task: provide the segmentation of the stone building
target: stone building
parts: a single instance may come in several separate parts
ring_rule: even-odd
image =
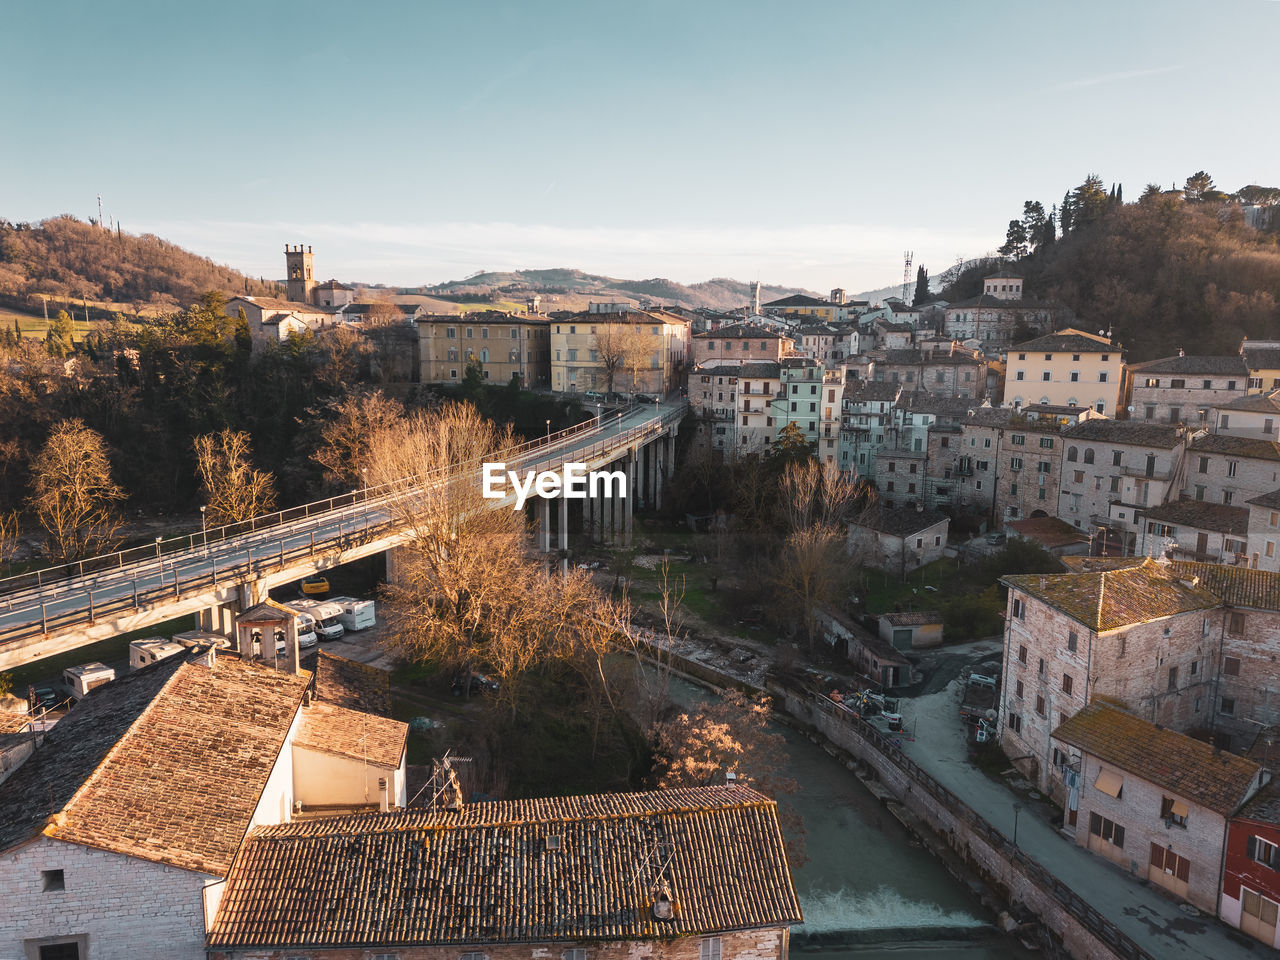
[[[1280,783],[1273,780],[1252,797],[1231,819],[1228,830],[1219,915],[1220,919],[1273,948],[1280,948],[1280,812]]]
[[[1141,515],[1137,553],[1150,556],[1168,555],[1173,558],[1212,563],[1234,564],[1247,562],[1249,511],[1246,507],[1229,506],[1208,501],[1198,501],[1183,497],[1159,506],[1144,509]]]
[[[611,389],[616,392],[663,396],[684,386],[689,357],[690,325],[687,319],[658,310],[604,310],[594,309],[550,321],[551,389],[558,393],[604,392],[610,389],[608,364],[611,356],[620,358],[613,373]]]
[[[1001,403],[1016,408],[1030,404],[1044,404],[1070,407],[1087,406],[1108,417],[1115,417],[1124,406],[1123,400],[1126,395],[1126,372],[1120,346],[1106,337],[1071,328],[1016,344],[1009,348],[1006,359],[1006,376]]]
[[[551,381],[550,322],[546,317],[530,314],[515,314],[498,311],[481,311],[464,315],[420,316],[416,321],[421,367],[421,381],[425,383],[457,383],[465,377],[467,365],[472,362],[479,363],[484,380],[501,386],[514,380],[525,388],[548,387]]]
[[[1214,407],[1245,396],[1248,377],[1247,367],[1239,355],[1217,356],[1188,356],[1180,353],[1176,356],[1129,365],[1131,396],[1130,401],[1133,411],[1130,418],[1150,423],[1190,424],[1209,425]]]
[[[776,330],[747,323],[736,323],[720,326],[709,332],[694,334],[691,340],[692,350],[692,362],[695,367],[725,362],[777,361],[788,354],[792,341]]]
[[[1152,723],[1100,701],[1084,707],[1057,727],[1052,734],[1064,777],[1073,784],[1063,824],[1073,830],[1077,844],[1116,863],[1122,869],[1157,886],[1211,914],[1217,914],[1226,827],[1230,817],[1260,788],[1266,775],[1256,762],[1217,750],[1212,746]]]
[[[1024,297],[1022,278],[1007,275],[1005,270],[984,278],[984,292],[976,297],[949,303],[944,308],[943,332],[949,337],[962,341],[975,341],[986,352],[996,352],[1029,335],[1038,335],[1050,332],[1063,312],[1059,305]]]
[[[1280,488],[1247,501],[1248,518],[1246,550],[1251,568],[1273,572],[1280,572]]]
[[[987,372],[987,362],[981,355],[951,341],[945,349],[928,350],[912,349],[891,349],[871,354],[872,365],[870,378],[874,380],[901,383],[907,392],[919,391],[937,395],[979,400],[985,396]]]
[[[231,298],[225,306],[224,311],[228,317],[238,317],[242,309],[248,322],[253,347],[256,351],[268,344],[284,342],[292,335],[319,331],[331,326],[336,322],[336,311],[332,309],[315,307],[303,303],[269,297],[245,295]]]
[[[1207,500],[1228,505],[1243,505],[1249,500],[1280,488],[1280,442],[1219,434],[1202,434],[1193,440],[1188,449],[1184,493],[1195,500]]]
[[[421,810],[265,827],[252,831],[230,874],[208,936],[209,960],[230,960],[248,955],[267,960],[305,955],[313,960],[395,956],[401,960],[519,960],[533,957],[675,960],[787,960],[790,926],[802,920],[774,802],[742,785],[635,793],[474,803],[450,810]]]
[[[244,837],[253,827],[290,821],[301,807],[339,804],[343,810],[375,810],[404,805],[405,724],[311,697],[312,677],[206,651],[160,660],[91,692],[47,734],[42,744],[0,787],[0,956],[12,957],[56,956],[118,960],[204,958],[207,925]],[[363,779],[353,785],[350,776],[362,777],[368,761],[388,767],[368,799]]]
[[[848,529],[847,552],[860,563],[900,577],[941,557],[947,545],[949,518],[937,510],[882,507],[850,523]]]

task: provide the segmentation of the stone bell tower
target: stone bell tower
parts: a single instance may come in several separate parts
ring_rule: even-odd
[[[311,247],[299,245],[295,246],[285,245],[286,260],[287,296],[290,302],[312,303],[312,291],[316,284],[313,274],[313,256]]]

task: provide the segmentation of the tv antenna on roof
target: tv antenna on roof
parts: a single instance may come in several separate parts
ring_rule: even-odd
[[[431,798],[426,804],[427,808],[433,811],[456,811],[461,809],[463,805],[462,789],[456,773],[451,766],[455,763],[471,763],[472,757],[453,757],[447,749],[443,757],[433,761],[431,775],[427,782],[406,806],[410,807],[426,791],[431,790]]]

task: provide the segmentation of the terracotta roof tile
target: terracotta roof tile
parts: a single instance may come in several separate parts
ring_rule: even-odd
[[[404,752],[408,731],[408,724],[392,719],[349,709],[317,700],[303,709],[303,720],[294,742],[296,746],[340,756],[363,760],[385,767],[397,767]]]
[[[233,868],[208,940],[210,948],[441,944],[650,939],[789,925],[802,917],[786,858],[774,803],[744,786],[723,786],[643,793],[472,804],[457,812],[408,811],[307,821],[255,830]],[[646,865],[668,844],[672,857],[663,875],[677,908],[671,921],[656,921],[651,911],[659,868]]]
[[[1185,434],[1178,427],[1133,421],[1119,421],[1103,418],[1090,418],[1062,430],[1064,437],[1078,440],[1126,444],[1167,449],[1175,447],[1182,441]]]
[[[1280,461],[1280,443],[1261,439],[1215,434],[1206,434],[1196,439],[1189,447],[1190,452],[1198,454],[1209,453],[1218,453],[1257,460]]]
[[[1280,489],[1277,489],[1246,501],[1249,504],[1274,509],[1280,507]]]
[[[892,626],[915,626],[939,624],[943,622],[942,613],[935,611],[909,611],[888,613],[881,615],[881,620]]]
[[[1010,352],[1120,353],[1120,347],[1107,338],[1073,328],[1067,328],[1061,331],[1016,344],[1010,348]],[[996,305],[1009,302],[996,300]]]
[[[1175,575],[1187,579],[1194,577],[1199,578],[1199,586],[1219,597],[1222,602],[1232,606],[1280,611],[1280,573],[1250,569],[1244,567],[1185,561],[1173,561],[1169,566]]]
[[[1018,535],[1035,541],[1048,548],[1062,547],[1089,541],[1089,534],[1058,518],[1052,517],[1038,517],[1007,521],[1006,526]]]
[[[1096,702],[1085,707],[1053,731],[1052,737],[1191,802],[1224,815],[1232,814],[1248,796],[1261,770],[1258,764],[1224,751],[1216,750],[1209,744],[1153,724],[1107,704]]]
[[[97,689],[77,704],[50,732],[34,755],[0,787],[0,851],[41,833],[71,842],[220,876],[229,869],[291,724],[311,675],[292,675],[222,656],[213,668],[172,656]]]
[[[1220,605],[1217,597],[1205,588],[1187,586],[1171,571],[1171,566],[1147,559],[1137,565],[1110,571],[1040,575],[1017,575],[1001,578],[1001,582],[1038,599],[1098,633],[1193,610],[1209,609]]]
[[[1134,373],[1151,374],[1200,374],[1213,376],[1222,375],[1235,375],[1241,378],[1247,377],[1248,369],[1242,357],[1238,355],[1212,356],[1187,356],[1183,355],[1153,360],[1129,365],[1130,371]],[[1240,385],[1244,387],[1243,379]]]
[[[338,706],[386,717],[392,715],[392,699],[390,689],[390,675],[388,671],[320,650],[314,664],[314,692],[317,699]]]
[[[1224,533],[1243,535],[1247,533],[1249,512],[1247,508],[1191,499],[1183,497],[1175,501],[1147,509],[1144,514],[1146,519]]]

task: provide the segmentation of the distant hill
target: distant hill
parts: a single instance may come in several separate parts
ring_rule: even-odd
[[[1280,217],[1270,219],[1268,230],[1245,225],[1242,207],[1222,193],[1196,201],[1185,199],[1181,191],[1152,190],[1136,203],[1100,196],[1087,222],[1073,224],[1069,232],[1020,259],[1008,261],[1025,277],[1024,289],[1032,296],[1060,301],[1075,315],[1075,325],[1088,330],[1111,330],[1131,362],[1168,356],[1183,348],[1188,354],[1235,353],[1242,338],[1280,339],[1280,235],[1275,230]],[[941,293],[946,300],[957,300],[976,295],[994,260],[971,264]]]
[[[518,302],[534,294],[542,295],[544,309],[574,309],[584,306],[587,301],[646,301],[662,305],[676,305],[691,309],[702,308],[728,310],[751,303],[754,284],[725,278],[718,278],[690,285],[681,284],[664,278],[641,280],[626,280],[591,274],[575,269],[564,268],[507,272],[487,272],[414,291],[429,296],[491,297]],[[762,302],[808,291],[798,288],[762,284]]]
[[[31,224],[0,221],[0,302],[22,310],[39,311],[39,295],[107,304],[130,313],[175,309],[190,305],[204,292],[215,289],[231,294],[279,295],[282,288],[274,282],[255,279],[151,235],[140,236],[101,228],[66,215]]]

